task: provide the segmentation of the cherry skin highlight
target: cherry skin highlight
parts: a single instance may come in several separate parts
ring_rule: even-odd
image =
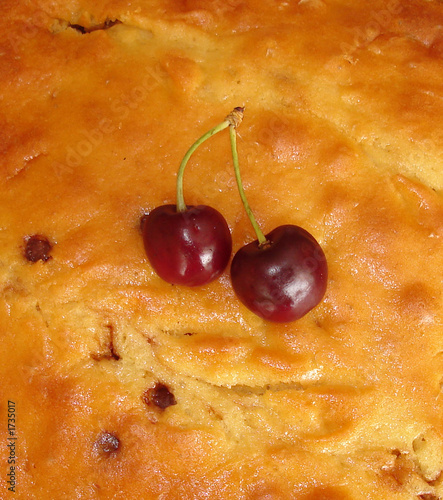
[[[231,279],[234,290],[241,302],[253,312],[264,319],[274,322],[290,322],[299,319],[316,306],[322,299],[326,291],[328,272],[326,258],[322,249],[319,244],[309,232],[295,225],[283,225],[276,228],[266,236],[266,242],[261,244],[256,240],[244,246],[235,254],[231,266]]]
[[[232,240],[229,228],[224,218],[217,210],[205,205],[189,206],[183,211],[178,211],[176,205],[164,205],[156,208],[142,219],[142,230],[145,252],[156,273],[164,280],[172,284],[190,286],[190,287],[204,285],[217,278],[225,269],[230,259],[232,248]]]

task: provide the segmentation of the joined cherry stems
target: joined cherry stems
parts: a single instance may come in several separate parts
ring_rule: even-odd
[[[192,144],[181,161],[177,175],[176,186],[177,197],[176,204],[177,212],[184,212],[187,208],[184,198],[183,189],[183,177],[185,168],[191,156],[200,145],[219,132],[229,127],[234,129],[238,127],[242,121],[244,109],[243,107],[236,107],[223,121],[212,128],[203,135]]]

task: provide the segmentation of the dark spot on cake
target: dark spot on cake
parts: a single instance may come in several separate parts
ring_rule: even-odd
[[[117,453],[121,446],[120,440],[118,438],[115,434],[105,431],[99,436],[94,445],[95,450],[100,454],[104,456],[111,456]]]
[[[439,500],[440,497],[438,497],[435,495],[431,493],[427,493],[423,494],[419,494],[418,496],[418,499],[423,500]]]
[[[209,406],[208,411],[209,415],[215,419],[217,421],[223,421],[224,419],[222,414],[218,412],[211,406]]]
[[[121,21],[117,20],[106,19],[104,22],[96,25],[89,26],[85,26],[78,24],[69,24],[69,27],[77,31],[82,34],[87,34],[96,31],[109,29],[117,24],[121,24]]]
[[[149,389],[143,394],[142,398],[145,403],[149,406],[153,405],[161,409],[165,409],[169,407],[177,404],[176,400],[173,394],[166,385],[161,383],[157,383],[154,387]]]
[[[107,326],[105,327],[109,329],[110,339],[108,346],[109,348],[109,357],[117,361],[121,359],[121,357],[118,353],[115,346],[114,339],[115,336],[114,327],[112,324],[105,325]]]
[[[121,357],[118,352],[115,345],[115,338],[114,327],[112,324],[108,324],[105,326],[109,331],[109,341],[103,349],[105,350],[100,352],[91,354],[91,358],[96,361],[108,360],[112,360],[119,361]]]
[[[25,238],[25,246],[24,255],[27,260],[34,263],[40,260],[44,262],[48,261],[51,257],[50,252],[52,248],[52,245],[46,237],[41,235],[36,234]]]
[[[112,340],[109,344],[109,358],[117,361],[121,359],[120,355],[116,352],[113,341]]]

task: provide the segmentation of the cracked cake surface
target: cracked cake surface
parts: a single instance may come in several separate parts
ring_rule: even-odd
[[[51,0],[4,0],[0,5],[0,285],[0,378],[1,498],[62,499],[405,500],[443,499],[443,295],[443,132],[443,4],[438,1],[360,1],[168,0]],[[302,225],[320,242],[328,260],[329,280],[324,301],[298,321],[284,324],[267,323],[246,309],[234,295],[227,270],[210,285],[189,288],[167,284],[155,274],[144,253],[139,221],[154,207],[175,201],[175,178],[182,156],[198,137],[225,117],[236,106],[245,106],[245,116],[238,130],[239,157],[247,196],[265,233],[282,224]],[[234,252],[255,237],[237,193],[227,133],[221,132],[193,154],[184,178],[187,203],[211,205],[221,211],[231,229]],[[7,430],[13,402],[14,432]],[[8,474],[14,458],[14,483]]]

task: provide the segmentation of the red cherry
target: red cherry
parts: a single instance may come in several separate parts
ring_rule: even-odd
[[[243,108],[239,107],[233,110],[222,122],[212,128],[199,138],[187,151],[180,164],[176,181],[177,201],[176,205],[167,205],[159,206],[142,218],[141,225],[145,250],[150,263],[159,276],[169,283],[190,286],[204,285],[218,277],[225,269],[229,261],[232,250],[232,240],[228,226],[223,216],[216,210],[206,205],[186,206],[183,194],[183,179],[185,167],[194,151],[204,142],[214,135],[231,126],[238,126],[241,122],[243,114]]]
[[[326,291],[328,270],[325,256],[323,250],[313,236],[305,230],[297,226],[291,225],[283,225],[276,228],[267,235],[265,244],[261,244],[256,240],[241,248],[235,255],[231,265],[231,278],[234,290],[242,303],[257,315],[267,320],[277,322],[289,322],[299,319],[316,306],[322,299]]]
[[[145,250],[152,267],[161,278],[170,283],[179,285],[192,286],[204,285],[217,278],[225,269],[230,259],[232,248],[232,239],[227,223],[221,214],[216,210],[206,205],[190,206],[185,210],[181,212],[177,210],[175,205],[164,205],[156,208],[147,216],[143,218],[142,231]]]
[[[235,255],[231,265],[231,279],[234,290],[241,301],[252,311],[259,316],[270,321],[281,322],[289,322],[301,318],[321,301],[325,293],[327,284],[327,263],[323,250],[311,234],[298,226],[284,225],[278,227],[265,236],[262,232],[248,203],[241,179],[236,142],[236,130],[233,124],[229,128],[234,169],[239,193],[245,210],[257,236],[257,240],[241,248]]]

